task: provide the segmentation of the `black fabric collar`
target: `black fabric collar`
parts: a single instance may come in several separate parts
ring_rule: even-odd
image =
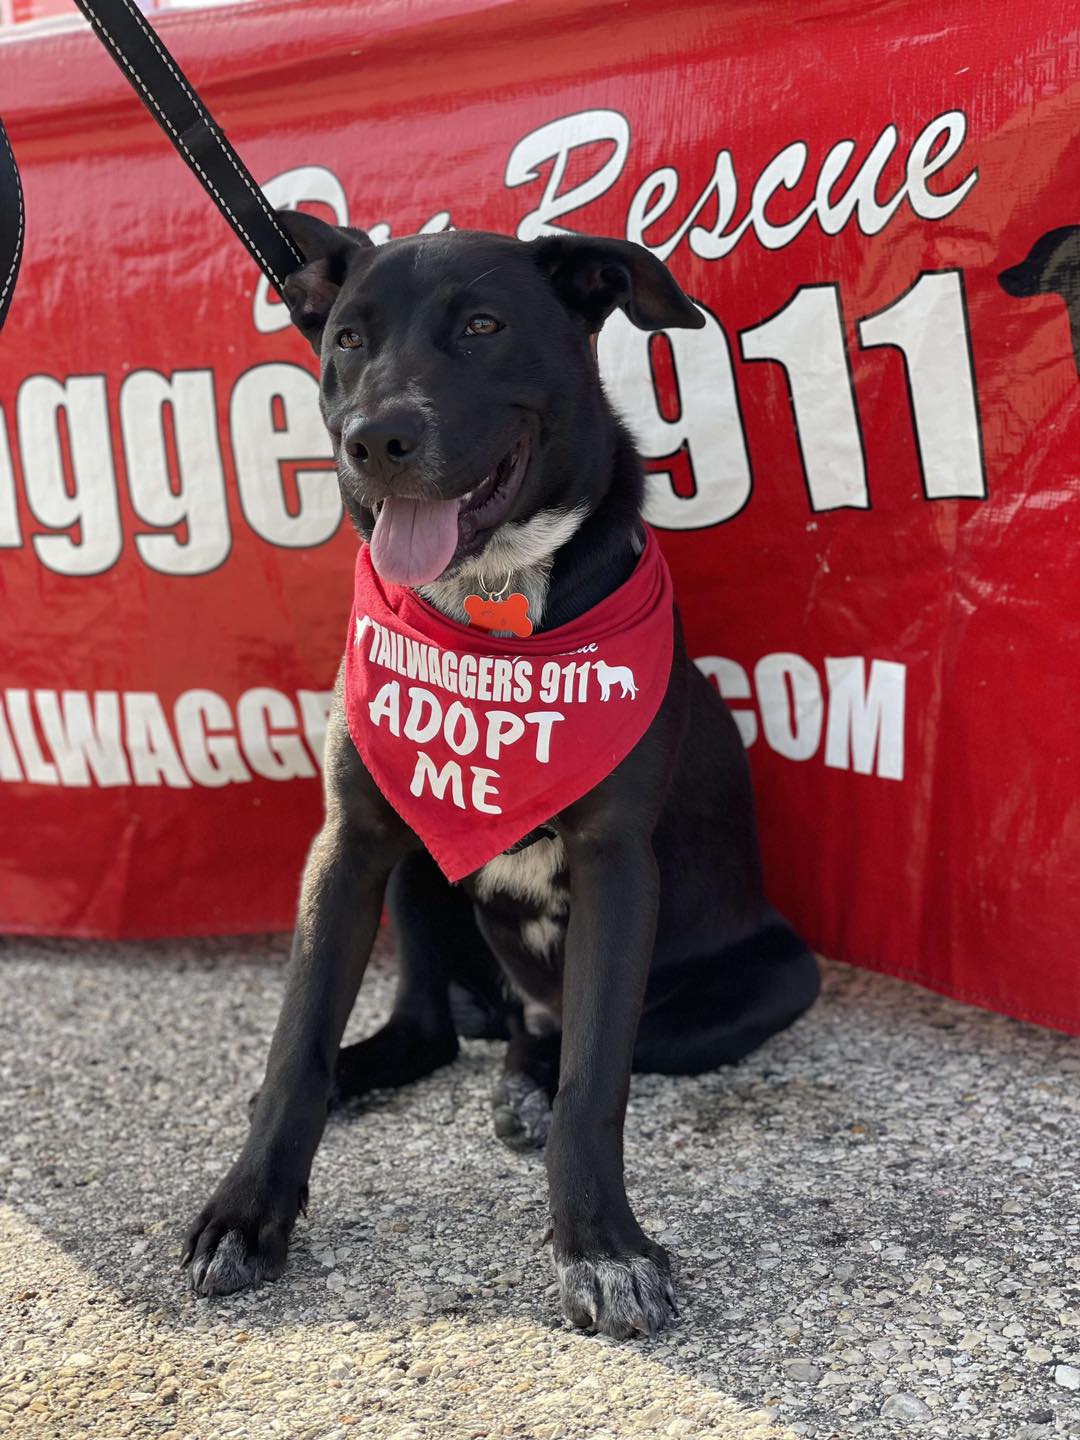
[[[617,548],[608,560],[588,573],[582,583],[574,587],[572,592],[545,608],[542,623],[537,631],[548,631],[570,622],[598,604],[627,580],[632,572],[644,547],[645,539],[641,523],[636,521],[624,544]]]

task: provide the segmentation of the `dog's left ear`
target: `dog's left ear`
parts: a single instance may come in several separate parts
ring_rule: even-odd
[[[306,263],[285,278],[281,295],[290,312],[291,319],[319,354],[323,329],[345,276],[351,258],[358,252],[373,248],[373,242],[364,231],[350,227],[332,226],[302,211],[278,209],[277,217],[305,257]]]
[[[584,317],[590,334],[598,332],[615,307],[621,307],[634,325],[643,330],[703,327],[706,319],[679,287],[665,265],[644,247],[622,239],[567,236],[551,236],[532,241],[539,266],[567,307]]]

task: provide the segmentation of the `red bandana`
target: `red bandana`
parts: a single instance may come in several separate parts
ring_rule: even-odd
[[[626,583],[572,623],[524,639],[497,637],[448,619],[408,588],[380,581],[362,544],[356,563],[354,604],[345,666],[345,703],[349,732],[361,757],[386,799],[420,838],[451,882],[467,876],[594,787],[627,756],[652,722],[669,682],[673,641],[673,601],[670,574],[654,536],[647,530],[645,548]]]

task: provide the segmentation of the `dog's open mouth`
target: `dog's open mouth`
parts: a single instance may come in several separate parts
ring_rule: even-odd
[[[371,560],[378,575],[387,582],[415,587],[438,579],[460,552],[469,553],[479,549],[487,535],[507,516],[520,490],[531,457],[528,437],[523,435],[481,482],[460,496],[439,500],[418,500],[392,495],[374,507],[375,523],[370,542]]]

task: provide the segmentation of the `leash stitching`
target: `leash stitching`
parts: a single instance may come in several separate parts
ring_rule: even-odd
[[[4,305],[18,266],[23,237],[24,223],[24,204],[21,180],[7,133],[6,128],[0,127],[11,164],[15,180],[18,205],[18,224],[15,245],[11,264],[8,275],[2,290],[0,290],[0,310]]]
[[[142,13],[128,0],[121,0],[125,7],[144,33],[206,124],[208,129],[225,156],[249,191],[280,238],[302,263],[303,259],[295,244],[283,229],[261,190],[254,185],[251,177],[242,166],[201,104],[199,99],[187,84],[184,76],[173,63],[170,55],[158,42],[155,32],[148,26]]]
[[[143,93],[190,163],[248,245],[280,291],[283,283],[275,267],[265,257],[220,193],[159,104],[155,96],[131,64],[97,12],[87,5],[92,20],[139,88]],[[129,0],[121,0],[139,24],[192,101],[200,115],[241,178],[245,178],[221,139],[213,130],[191,93],[154,39],[152,32],[145,25],[139,12],[132,9]],[[295,248],[284,234],[262,196],[264,210],[277,232],[296,254]],[[250,182],[246,181],[248,189],[256,193]]]

